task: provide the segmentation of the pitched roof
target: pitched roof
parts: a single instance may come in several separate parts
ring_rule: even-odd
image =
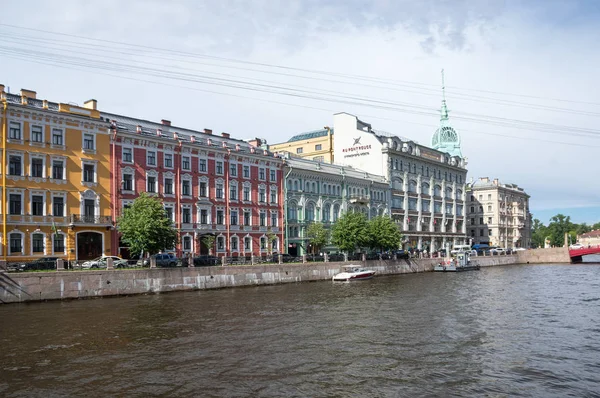
[[[327,136],[327,129],[318,129],[320,130],[316,130],[298,134],[289,139],[287,142],[292,142],[306,140],[318,137]],[[331,134],[333,134],[335,130],[331,129]]]

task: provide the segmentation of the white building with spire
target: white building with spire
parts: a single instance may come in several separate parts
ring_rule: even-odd
[[[448,112],[444,96],[441,113],[440,126],[434,133],[431,147],[420,144],[416,141],[373,129],[371,125],[350,114],[340,113],[334,115],[335,140],[334,145],[334,159],[336,163],[349,165],[373,174],[384,176],[391,189],[391,216],[400,226],[405,239],[404,247],[425,250],[431,252],[452,245],[468,243],[466,231],[465,214],[467,163],[461,152],[459,134],[449,125]]]

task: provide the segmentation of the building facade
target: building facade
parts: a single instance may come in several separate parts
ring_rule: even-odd
[[[311,223],[320,222],[328,229],[346,211],[362,212],[368,219],[380,215],[389,215],[389,185],[383,176],[374,175],[348,166],[321,163],[317,161],[290,157],[285,159],[285,178],[286,218],[287,233],[286,240],[287,253],[297,257],[310,252],[309,242],[306,233],[308,227]]]
[[[594,230],[587,233],[582,234],[577,236],[577,242],[580,243],[585,246],[591,245],[592,246],[600,245],[600,230]]]
[[[507,248],[531,248],[531,221],[532,217],[529,211],[529,196],[523,189],[514,184],[503,184],[497,179],[491,180],[485,176],[468,185],[468,234],[472,244],[485,244]]]
[[[466,159],[461,157],[427,147],[409,139],[403,138],[384,132],[374,130],[371,125],[360,120],[356,116],[345,113],[334,114],[335,143],[334,156],[336,163],[351,165],[372,174],[384,176],[392,189],[390,201],[392,218],[400,225],[405,238],[405,247],[431,251],[439,250],[450,245],[466,243],[465,208]],[[447,112],[444,104],[442,112],[442,126],[434,133],[434,141],[445,148],[459,140],[458,133],[447,134]]]
[[[18,94],[5,93],[4,86],[0,84],[0,94],[2,137],[2,213],[3,225],[1,250],[4,261],[28,260],[48,256],[56,257],[68,260],[85,260],[112,252],[111,237],[113,226],[110,210],[109,136],[107,132],[108,124],[101,119],[94,100],[87,101],[83,107],[37,99],[35,91],[23,90]]]
[[[325,128],[296,135],[286,142],[272,145],[270,147],[271,151],[288,154],[291,157],[302,158],[324,163],[333,163],[334,159],[333,148],[334,130],[326,126]]]
[[[210,251],[219,256],[258,256],[281,250],[284,239],[283,212],[282,160],[269,151],[253,146],[246,142],[232,138],[226,132],[216,136],[211,130],[198,131],[172,126],[170,121],[164,120],[159,123],[114,114],[102,113],[102,118],[110,123],[113,183],[113,216],[116,220],[122,212],[143,191],[160,198],[168,215],[179,232],[179,242],[176,248],[165,248],[179,256],[187,253],[206,254]],[[119,248],[120,254],[127,257],[128,250],[115,234],[115,247]],[[206,248],[203,239],[207,234],[215,237],[214,247]]]

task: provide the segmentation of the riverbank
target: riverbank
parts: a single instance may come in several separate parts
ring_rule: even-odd
[[[192,290],[214,289],[234,287],[329,280],[347,263],[338,262],[326,263],[284,264],[175,268],[161,268],[126,270],[69,271],[23,273],[0,273],[0,303],[9,303],[130,295]],[[483,267],[514,264],[543,263],[569,263],[568,249],[557,248],[524,251],[508,256],[474,257],[472,262]],[[411,259],[409,260],[378,260],[366,261],[363,265],[376,271],[378,275],[396,275],[431,271],[440,259]]]

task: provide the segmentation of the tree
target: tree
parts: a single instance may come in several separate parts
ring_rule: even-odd
[[[543,248],[545,244],[545,240],[549,233],[548,228],[538,219],[534,219],[533,222],[531,239],[533,247]]]
[[[143,252],[156,253],[161,250],[174,247],[178,240],[178,233],[176,229],[172,227],[172,221],[168,218],[161,202],[158,198],[149,196],[143,192],[137,199],[135,199],[131,206],[124,209],[123,214],[117,219],[117,228],[122,236],[122,241],[126,243],[129,247],[130,252],[134,255],[141,255]]]
[[[208,234],[204,234],[200,239],[202,244],[207,248],[209,256],[210,255],[212,255],[213,249],[216,238],[214,235]]]
[[[391,218],[387,216],[378,216],[371,219],[368,223],[367,234],[368,232],[368,246],[372,249],[377,249],[382,252],[399,248],[402,239],[402,235],[397,225],[393,222]]]
[[[340,248],[340,250],[347,252],[352,252],[359,248],[364,246],[368,241],[367,226],[367,222],[365,217],[362,213],[346,212],[336,221],[332,227],[331,239],[333,244]]]
[[[266,235],[267,241],[267,251],[269,254],[273,254],[273,242],[276,241],[277,237],[278,236],[274,233],[273,233],[271,229],[269,229]]]
[[[564,244],[564,239],[565,233],[570,233],[573,244],[576,241],[572,239],[574,234],[573,230],[575,225],[570,221],[570,216],[566,216],[562,214],[557,214],[551,218],[548,227],[549,236],[550,236],[551,245],[557,247],[562,247]],[[574,239],[577,239],[575,234]]]
[[[321,248],[327,244],[329,240],[329,230],[326,229],[322,223],[316,222],[310,224],[307,229],[306,235],[312,248],[313,254],[320,252]]]

